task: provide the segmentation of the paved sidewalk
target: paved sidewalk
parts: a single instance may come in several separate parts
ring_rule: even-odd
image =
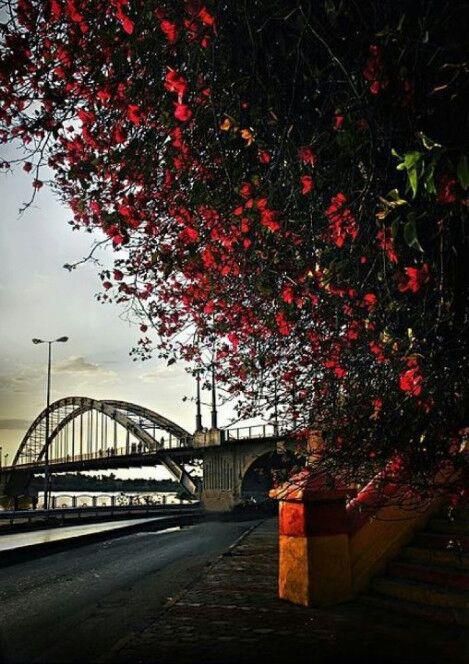
[[[113,663],[198,664],[250,664],[273,663],[316,664],[343,662],[410,664],[420,663],[453,664],[469,660],[468,632],[460,628],[430,624],[419,619],[378,610],[355,601],[330,609],[305,609],[277,599],[277,522],[271,519],[263,522],[214,563],[177,598],[173,599],[152,625],[115,648],[106,660]]]

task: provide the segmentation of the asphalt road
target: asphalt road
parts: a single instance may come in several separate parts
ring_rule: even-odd
[[[153,621],[167,599],[177,594],[201,572],[205,566],[228,548],[253,522],[207,522],[171,532],[143,532],[84,546],[0,569],[0,663],[8,664],[40,662],[50,664],[60,662],[95,662],[120,640],[144,628]]]

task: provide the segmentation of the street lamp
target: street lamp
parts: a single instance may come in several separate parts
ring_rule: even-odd
[[[49,418],[50,396],[51,372],[51,352],[52,344],[58,342],[64,343],[68,341],[68,336],[63,336],[54,340],[44,340],[36,338],[31,339],[34,344],[39,344],[48,343],[48,360],[47,383],[47,397],[46,420],[45,442],[44,463],[44,470],[45,474],[44,483],[44,509],[48,508],[49,475],[49,450],[48,446],[49,434]]]
[[[195,373],[196,377],[196,409],[197,407],[196,414],[196,432],[202,431],[202,425],[201,402],[200,383],[201,377],[200,379],[201,370],[202,369],[198,368]]]

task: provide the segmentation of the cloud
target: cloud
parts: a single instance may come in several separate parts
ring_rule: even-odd
[[[85,360],[85,358],[81,356],[70,356],[70,357],[58,363],[54,367],[54,371],[60,373],[66,373],[70,374],[81,373],[95,373],[105,371],[98,365]]]
[[[187,373],[182,365],[172,364],[174,365],[168,366],[162,365],[157,367],[151,371],[144,373],[139,376],[140,380],[145,383],[150,383],[161,382],[171,380],[180,380],[187,376]]]
[[[11,419],[4,418],[0,418],[0,430],[21,430],[26,429],[30,426],[31,422],[30,420],[16,418],[9,418]]]
[[[0,376],[0,390],[5,392],[28,393],[35,390],[40,381],[44,382],[44,371],[33,367],[29,367],[27,368],[22,368],[15,374],[4,375]]]

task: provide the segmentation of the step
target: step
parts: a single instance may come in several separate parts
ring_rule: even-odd
[[[445,608],[417,603],[382,595],[368,593],[359,598],[366,604],[378,608],[395,612],[401,614],[417,616],[427,620],[445,624],[455,624],[469,627],[469,611],[464,609]]]
[[[453,520],[441,518],[434,518],[429,521],[426,527],[425,532],[431,531],[429,532],[448,534],[459,536],[469,535],[469,521]]]
[[[436,549],[451,550],[462,553],[469,553],[469,537],[465,536],[458,536],[447,534],[425,532],[421,532],[416,535],[412,542],[415,545],[420,547]]]
[[[425,548],[414,546],[408,546],[401,550],[398,561],[410,561],[435,566],[449,566],[455,569],[464,569],[469,570],[469,555],[461,555],[455,550]]]
[[[424,565],[397,560],[389,563],[387,569],[388,574],[393,577],[403,578],[441,586],[443,588],[452,588],[459,591],[469,591],[469,572],[448,567],[443,567]]]
[[[439,585],[414,581],[408,579],[389,577],[381,577],[373,580],[372,585],[372,589],[378,593],[411,602],[449,608],[465,609],[469,611],[469,593],[445,588]]]

